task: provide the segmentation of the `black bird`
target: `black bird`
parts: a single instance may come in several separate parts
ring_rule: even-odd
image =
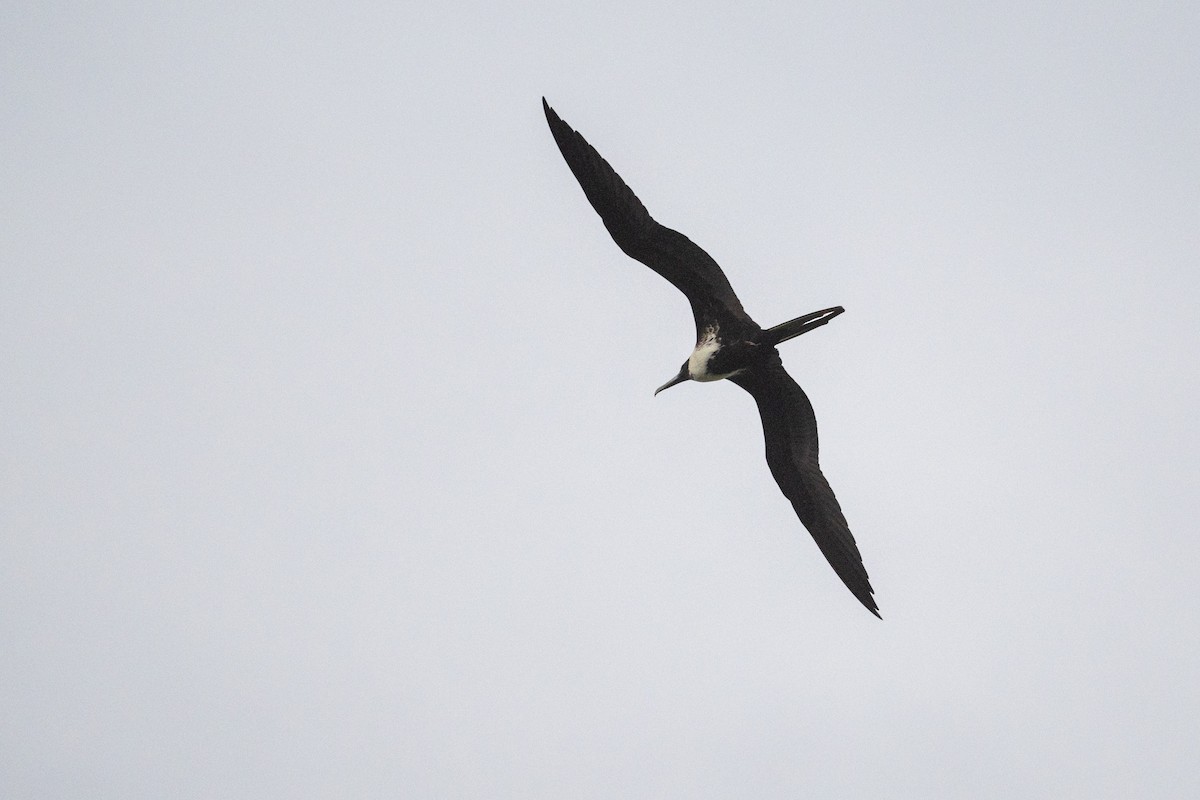
[[[845,310],[840,306],[813,312],[764,331],[745,311],[721,268],[706,252],[683,235],[656,222],[625,182],[586,140],[559,117],[543,98],[545,117],[563,157],[617,245],[631,257],[651,268],[682,292],[691,304],[697,332],[697,346],[676,375],[654,393],[688,380],[705,381],[728,379],[748,391],[758,405],[765,437],[766,457],[771,473],[833,569],[858,600],[876,616],[880,616],[860,553],[835,496],[819,467],[816,419],[809,399],[783,367],[775,345],[824,325]]]

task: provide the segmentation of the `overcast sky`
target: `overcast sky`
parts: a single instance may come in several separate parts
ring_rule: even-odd
[[[1011,798],[1200,797],[1200,425],[1200,5],[1182,3],[602,3],[39,3],[0,4],[0,796],[7,798]],[[782,349],[785,363],[812,399],[821,425],[822,464],[856,534],[884,619],[876,621],[839,583],[769,476],[754,402],[733,384],[688,384],[652,398],[692,349],[691,312],[679,292],[614,246],[557,151],[539,107],[542,94],[613,163],[658,220],[687,234],[722,264],[748,311],[765,326],[839,303],[848,313]]]

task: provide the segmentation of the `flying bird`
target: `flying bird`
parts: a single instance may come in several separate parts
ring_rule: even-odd
[[[814,411],[805,393],[784,369],[776,345],[826,324],[845,310],[840,306],[817,311],[764,330],[745,311],[722,269],[705,251],[682,234],[656,222],[630,188],[584,137],[562,120],[543,98],[546,120],[563,157],[615,242],[627,255],[651,268],[683,293],[691,305],[696,328],[696,347],[674,377],[656,390],[655,394],[688,380],[705,382],[728,379],[753,396],[761,416],[768,465],[773,477],[833,569],[856,598],[875,616],[880,617],[862,558],[835,495],[819,467],[817,426]]]

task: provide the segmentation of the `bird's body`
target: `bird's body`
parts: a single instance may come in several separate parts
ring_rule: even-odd
[[[857,547],[835,497],[819,467],[816,421],[809,399],[783,368],[776,345],[825,324],[844,310],[838,307],[821,310],[764,330],[745,311],[722,270],[706,252],[683,235],[656,222],[621,178],[587,141],[559,117],[542,98],[546,118],[561,153],[616,243],[626,254],[650,267],[683,292],[692,307],[696,329],[696,346],[675,377],[655,392],[688,380],[706,382],[729,379],[755,398],[763,425],[767,460],[773,477],[839,577],[866,608],[879,617],[873,593]]]

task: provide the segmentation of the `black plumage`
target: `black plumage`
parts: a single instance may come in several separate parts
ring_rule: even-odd
[[[706,252],[682,234],[657,223],[622,179],[586,140],[559,117],[543,98],[545,116],[561,153],[615,242],[626,254],[654,270],[682,292],[691,304],[697,331],[697,348],[675,377],[658,391],[689,379],[705,381],[728,378],[755,398],[763,425],[767,462],[774,478],[834,570],[858,600],[876,616],[880,616],[861,556],[834,494],[819,467],[816,418],[809,399],[784,368],[775,345],[826,324],[844,310],[840,307],[825,309],[764,330],[744,310],[722,269]]]

